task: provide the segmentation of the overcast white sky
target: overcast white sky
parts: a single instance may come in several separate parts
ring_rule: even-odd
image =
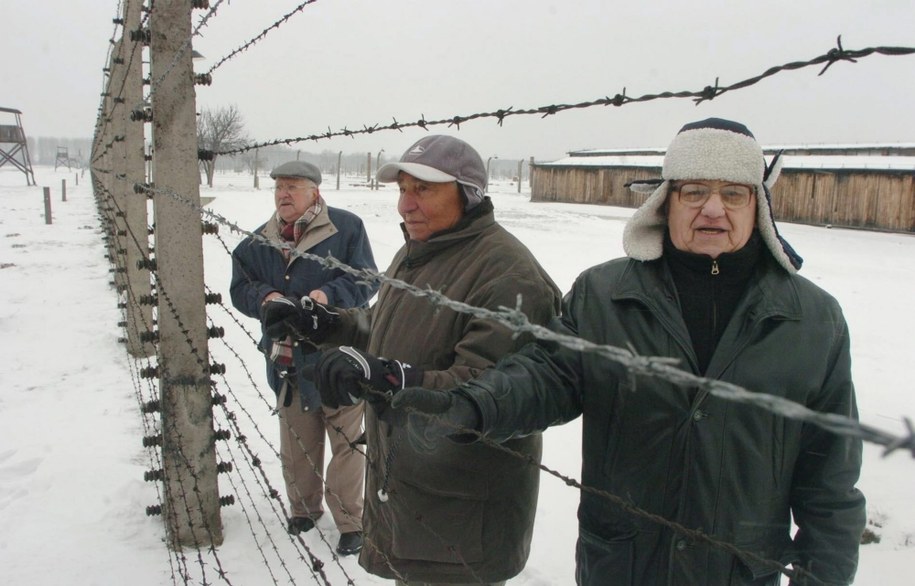
[[[771,0],[766,2],[729,0],[626,2],[601,0],[320,0],[305,8],[277,31],[214,71],[213,86],[196,88],[200,107],[238,104],[251,137],[259,142],[374,124],[445,118],[511,107],[518,109],[585,101],[626,91],[629,96],[680,90],[697,90],[719,78],[723,86],[754,76],[773,66],[815,57],[831,49],[840,33],[847,50],[878,46],[915,46],[915,3],[910,0]],[[476,146],[483,157],[554,159],[579,148],[665,146],[683,123],[714,115],[744,121],[763,143],[915,142],[915,56],[893,57],[874,55],[855,63],[837,63],[821,78],[817,67],[779,74],[757,85],[696,106],[687,98],[569,112],[543,119],[536,115],[509,117],[500,129],[492,118],[463,124],[459,135]],[[104,80],[102,71],[120,7],[118,0],[1,0],[0,5],[0,106],[23,110],[23,123],[28,136],[91,137]],[[225,0],[193,46],[207,58],[194,64],[202,72],[300,4],[302,0]],[[302,150],[379,151],[396,157],[423,132],[414,130],[382,132],[363,138],[301,143]]]

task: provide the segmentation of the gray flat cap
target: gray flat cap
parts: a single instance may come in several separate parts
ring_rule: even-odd
[[[316,166],[305,161],[289,161],[278,166],[273,169],[270,174],[271,178],[275,179],[279,177],[289,177],[309,179],[317,185],[320,185],[322,178],[320,169]]]

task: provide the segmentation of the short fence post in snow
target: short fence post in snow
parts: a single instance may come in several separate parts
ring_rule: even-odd
[[[342,161],[342,150],[338,152],[337,166],[336,181],[336,190],[340,190],[341,163]]]
[[[372,172],[371,174],[372,168],[372,161],[371,152],[367,152],[367,177],[366,182],[371,189]]]
[[[521,183],[522,173],[523,159],[520,159],[518,163],[517,180],[517,191],[520,195],[521,191]]]
[[[529,175],[529,188],[531,191],[531,196],[533,199],[534,181],[534,165],[535,165],[533,156],[531,156],[529,162],[529,167],[528,171]]]
[[[48,186],[43,188],[44,197],[45,219],[45,224],[52,224],[51,200],[50,189]]]
[[[259,149],[255,149],[254,164],[254,185],[253,183],[255,189],[259,189],[259,179],[258,175],[259,157]]]
[[[66,202],[67,201],[66,194],[66,180],[62,178],[61,183],[62,197],[62,201]]]

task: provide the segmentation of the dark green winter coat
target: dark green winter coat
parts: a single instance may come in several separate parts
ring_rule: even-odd
[[[623,366],[590,352],[576,352],[538,341],[461,388],[477,402],[483,414],[485,434],[497,441],[583,416],[582,484],[617,496],[633,506],[732,545],[761,559],[782,563],[796,562],[830,585],[851,582],[857,563],[858,544],[865,522],[864,498],[855,487],[861,463],[861,442],[751,406],[712,396],[702,388],[682,388],[657,378],[628,373]],[[766,253],[713,354],[705,376],[794,401],[816,411],[856,418],[847,326],[836,300],[807,280],[782,270]],[[739,556],[676,532],[653,521],[627,513],[605,497],[583,491],[578,512],[577,582],[586,585],[777,585],[778,567],[747,555]],[[679,310],[676,290],[665,260],[643,262],[621,258],[584,271],[563,301],[563,315],[553,328],[598,344],[632,349],[638,355],[674,358],[685,371],[699,374],[689,335]],[[792,513],[799,530],[791,536]]]
[[[528,558],[537,502],[539,469],[523,459],[485,445],[457,445],[443,440],[429,453],[412,444],[402,429],[377,420],[373,409],[366,409],[367,468],[366,495],[363,519],[366,542],[359,563],[372,574],[411,581],[480,583],[505,580],[521,572]],[[488,197],[453,229],[434,236],[425,242],[408,241],[394,258],[385,276],[440,292],[452,300],[488,309],[519,306],[532,322],[545,325],[558,313],[561,293],[525,246],[496,222]],[[470,378],[531,339],[525,335],[514,339],[510,330],[499,323],[431,304],[429,300],[383,283],[376,304],[368,310],[343,312],[345,330],[331,341],[336,343],[351,342],[375,355],[405,361],[425,371],[422,386],[433,389],[448,389]],[[539,462],[541,455],[541,436],[536,434],[507,442],[505,446]],[[388,502],[379,501],[378,490],[386,489]]]

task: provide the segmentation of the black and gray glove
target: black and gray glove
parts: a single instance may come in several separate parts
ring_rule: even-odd
[[[416,449],[427,452],[434,451],[437,443],[442,438],[448,438],[456,442],[466,443],[478,440],[482,421],[479,411],[474,402],[461,391],[460,387],[446,390],[434,390],[413,387],[403,389],[392,398],[391,407],[385,419],[396,425],[402,425],[406,427],[409,439]]]
[[[321,343],[340,318],[339,314],[333,307],[321,304],[305,296],[300,298],[292,297],[281,297],[273,299],[264,303],[261,309],[261,316],[265,332],[271,339],[278,340],[283,339],[287,336],[300,340],[304,339],[316,343]]]
[[[342,346],[323,352],[315,365],[312,375],[314,383],[321,395],[323,404],[333,408],[355,404],[364,398],[374,405],[385,407],[392,396],[407,385],[420,384],[423,372],[399,361],[377,357],[348,346]]]

